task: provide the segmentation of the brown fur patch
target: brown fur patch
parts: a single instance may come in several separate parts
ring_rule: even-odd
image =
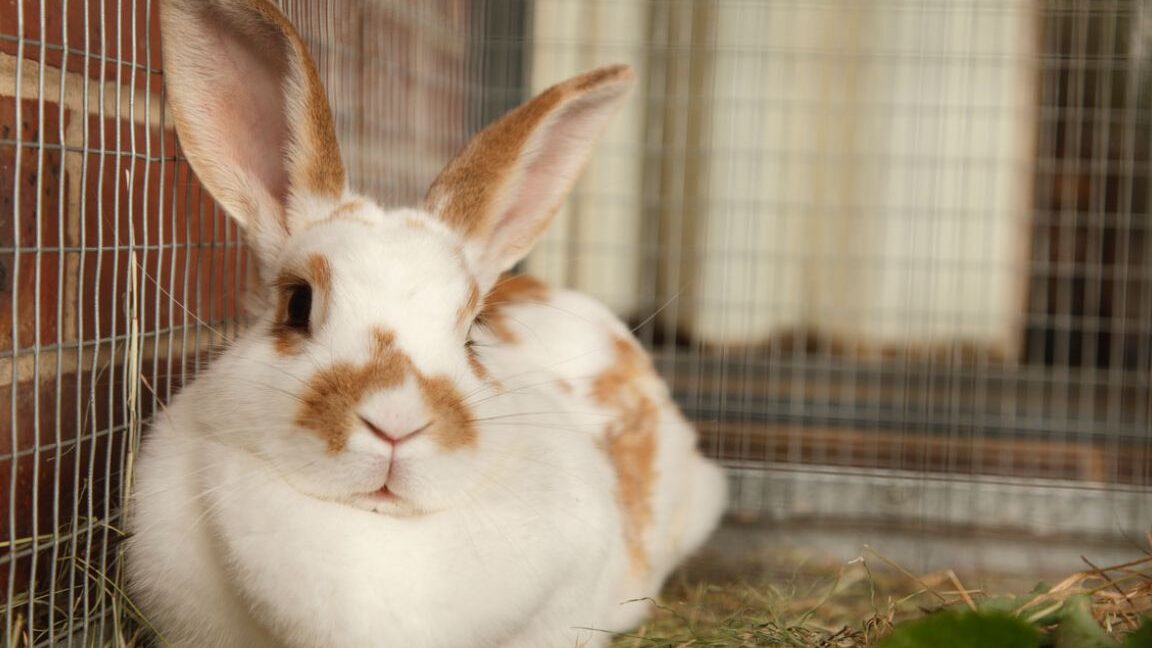
[[[356,199],[345,202],[341,204],[328,215],[327,220],[333,220],[347,217],[354,214],[364,206],[364,201]]]
[[[486,238],[498,215],[491,210],[505,190],[505,186],[525,145],[541,123],[559,107],[610,82],[631,79],[632,71],[626,66],[611,66],[592,71],[549,88],[533,99],[508,113],[476,135],[466,147],[446,168],[429,189],[425,201],[425,206],[468,239]],[[540,218],[541,228],[546,227],[553,214]]]
[[[442,447],[449,450],[475,445],[476,433],[470,411],[464,403],[461,395],[450,380],[443,376],[426,377],[418,373],[418,379],[425,401],[436,417],[437,423],[431,431]]]
[[[435,422],[428,434],[445,449],[456,449],[474,445],[476,434],[470,411],[449,379],[441,376],[428,377],[415,368],[408,356],[396,348],[394,332],[377,329],[374,333],[373,350],[366,363],[340,362],[316,373],[309,382],[296,417],[297,424],[315,433],[326,441],[329,453],[335,454],[343,450],[357,421],[356,406],[371,392],[399,386],[410,376],[418,381],[425,404],[434,416]]]
[[[474,375],[481,381],[487,381],[491,380],[491,375],[486,366],[483,365],[474,351],[470,350],[469,349],[467,358],[471,369]]]
[[[513,344],[519,342],[519,337],[512,328],[509,319],[502,309],[507,306],[528,303],[541,303],[548,299],[550,291],[549,287],[538,279],[525,274],[507,275],[502,276],[484,298],[484,304],[479,317],[500,341],[507,344]]]
[[[654,478],[659,412],[657,404],[645,389],[642,380],[652,372],[650,360],[634,341],[623,338],[614,338],[614,362],[592,382],[591,395],[596,402],[612,411],[616,416],[605,428],[605,448],[617,476],[618,487],[617,498],[624,524],[624,537],[633,573],[639,577],[648,570],[649,564],[645,544],[645,535],[652,521],[651,494]]]
[[[382,356],[391,352],[391,348],[395,342],[395,333],[389,330],[378,328],[373,331],[373,354],[377,357]],[[406,362],[408,357],[404,356]]]
[[[309,278],[314,291],[320,291],[323,297],[330,294],[332,287],[332,271],[331,266],[327,258],[319,254],[311,254],[307,260],[307,265],[309,273]]]
[[[279,355],[294,355],[300,352],[302,348],[302,340],[301,336],[283,327],[278,326],[273,329],[273,342],[274,348]]]
[[[463,326],[467,325],[475,316],[479,307],[480,297],[479,289],[475,280],[470,280],[468,296],[464,304],[458,310],[457,317],[458,325]]]
[[[342,194],[345,188],[345,171],[326,94],[314,64],[298,37],[294,45],[302,57],[307,79],[308,95],[305,121],[307,125],[305,139],[301,144],[303,151],[303,184],[317,194],[325,196],[336,197]]]
[[[424,230],[429,230],[429,225],[424,219],[415,217],[409,217],[404,220],[406,225],[415,229]]]
[[[297,157],[290,166],[291,180],[318,195],[337,199],[343,192],[345,184],[345,171],[326,93],[313,60],[294,26],[276,6],[267,0],[249,0],[244,5],[252,10],[263,22],[277,31],[295,55],[296,69],[303,91],[304,115],[289,115],[289,127],[294,116],[298,121],[298,130],[294,135],[294,145],[299,148]]]
[[[377,339],[377,348],[368,362],[362,365],[346,362],[337,363],[315,374],[311,380],[302,401],[297,418],[297,424],[316,433],[327,442],[329,453],[337,453],[344,448],[356,420],[355,408],[368,392],[399,386],[404,380],[410,368],[410,362],[405,355],[395,350],[392,345]]]

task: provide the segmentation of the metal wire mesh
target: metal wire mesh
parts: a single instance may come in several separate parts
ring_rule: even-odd
[[[237,283],[244,258],[235,229],[215,213],[187,178],[163,109],[154,10],[148,3],[19,2],[0,8],[0,115],[0,164],[5,185],[0,265],[5,278],[3,316],[6,333],[0,356],[5,414],[0,452],[4,528],[0,572],[4,593],[4,639],[7,645],[96,644],[124,611],[116,592],[117,572],[113,559],[122,499],[130,481],[130,460],[142,421],[197,369],[210,348],[235,331]]]
[[[1148,528],[1152,274],[1147,253],[1152,9],[1138,0],[779,0],[485,0],[316,2],[285,0],[281,4],[306,39],[327,84],[353,186],[389,205],[414,204],[438,169],[472,132],[537,89],[599,63],[630,62],[639,70],[640,85],[546,240],[525,266],[552,281],[593,293],[633,323],[688,415],[700,425],[706,451],[728,463],[733,481],[733,512],[760,517],[1007,529],[1085,538],[1119,536]],[[122,499],[130,487],[132,454],[147,419],[241,327],[247,261],[240,234],[201,191],[183,160],[164,105],[155,4],[148,0],[19,0],[0,4],[0,328],[0,589],[4,594],[4,640],[10,645],[94,645],[136,632],[130,603],[121,595],[116,555]]]
[[[0,589],[3,593],[4,645],[99,645],[137,633],[130,604],[121,591],[117,554],[124,497],[130,487],[132,457],[145,421],[205,364],[212,352],[240,330],[247,262],[239,232],[200,189],[183,160],[164,104],[156,3],[143,0],[22,0],[0,6],[0,233],[0,330],[0,400],[7,412],[0,418],[0,519]],[[471,15],[463,2],[418,6],[403,2],[328,3],[290,2],[283,7],[309,42],[326,76],[354,184],[392,203],[413,203],[441,163],[460,146],[476,119],[468,54]]]
[[[1146,247],[1148,166],[1148,6],[1137,2],[836,1],[638,3],[538,0],[523,49],[534,70],[627,59],[643,70],[641,129],[608,139],[606,155],[638,160],[640,182],[631,189],[609,172],[582,182],[573,203],[579,219],[625,202],[629,218],[611,211],[617,229],[572,230],[552,238],[531,269],[594,293],[633,319],[713,454],[727,460],[735,480],[734,510],[768,518],[847,519],[931,527],[943,524],[1095,537],[1140,536],[1148,525],[1149,289]]]

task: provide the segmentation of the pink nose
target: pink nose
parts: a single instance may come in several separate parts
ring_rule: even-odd
[[[373,434],[392,445],[395,445],[409,439],[430,427],[433,421],[430,421],[418,427],[409,429],[405,431],[397,431],[389,430],[377,425],[363,416],[359,416],[360,420],[364,423]]]

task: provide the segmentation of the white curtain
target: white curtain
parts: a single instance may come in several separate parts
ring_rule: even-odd
[[[623,314],[635,314],[645,140],[665,150],[648,162],[660,166],[661,272],[678,306],[667,311],[681,330],[707,345],[755,345],[794,331],[816,332],[856,349],[927,348],[962,343],[1014,358],[1022,332],[1037,105],[1038,9],[1031,0],[925,0],[910,3],[875,0],[674,3],[541,1],[537,5],[533,78],[539,87],[601,62],[629,61],[661,77],[662,96],[636,97],[614,129],[547,247],[530,261],[531,270],[600,296]]]
[[[533,93],[594,67],[625,62],[634,66],[639,80],[634,94],[609,127],[578,186],[537,250],[527,261],[527,270],[543,279],[594,294],[620,314],[633,314],[640,302],[638,275],[641,261],[641,229],[646,97],[644,87],[649,19],[648,2],[612,0],[538,0],[533,11],[533,48],[530,72]]]

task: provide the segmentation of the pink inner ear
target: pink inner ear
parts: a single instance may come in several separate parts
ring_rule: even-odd
[[[505,211],[493,231],[493,243],[501,249],[500,256],[525,254],[548,223],[551,216],[561,206],[588,160],[595,140],[603,127],[605,118],[615,105],[594,94],[573,101],[552,116],[527,143],[521,157],[522,168],[513,182],[513,188]]]
[[[217,113],[214,121],[219,132],[215,135],[224,154],[231,158],[238,168],[247,170],[279,204],[286,204],[289,191],[289,180],[286,162],[289,137],[282,83],[287,71],[286,51],[281,39],[271,34],[242,34],[215,20],[219,36],[217,52],[206,65],[217,65],[232,71],[217,76],[222,80],[209,105]]]

